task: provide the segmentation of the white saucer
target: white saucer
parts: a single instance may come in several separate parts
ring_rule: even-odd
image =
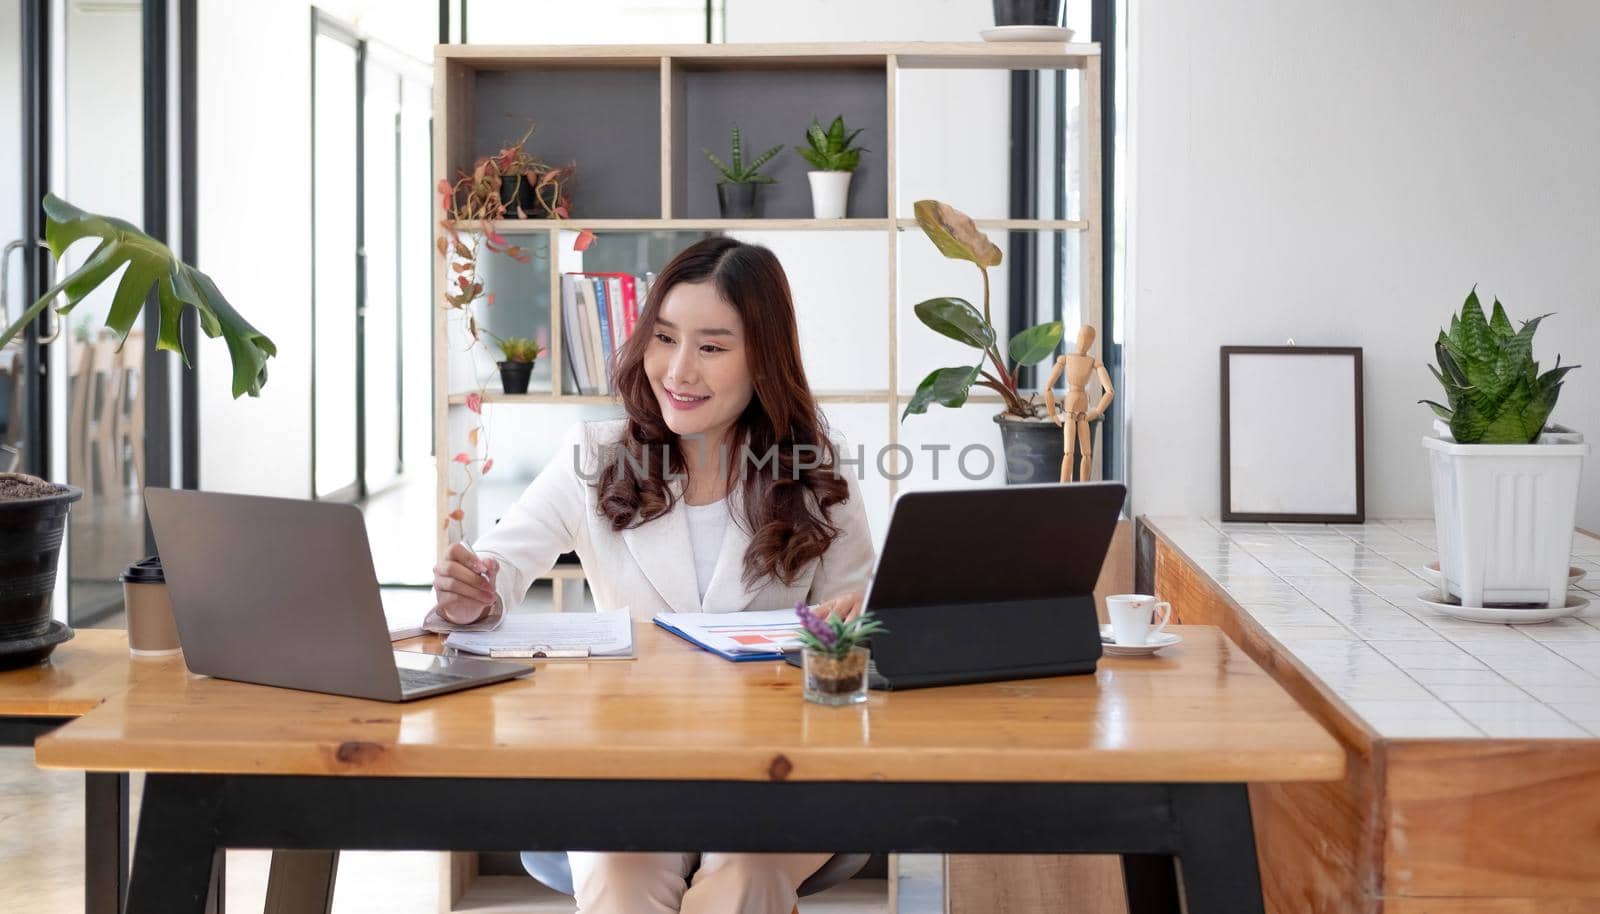
[[[1546,622],[1579,613],[1589,605],[1587,599],[1569,593],[1566,605],[1562,607],[1530,607],[1526,608],[1504,607],[1478,608],[1461,606],[1456,598],[1450,598],[1453,602],[1440,602],[1436,590],[1430,589],[1418,594],[1419,599],[1441,614],[1468,621],[1507,624],[1530,624]]]
[[[1182,639],[1180,635],[1172,632],[1162,632],[1154,634],[1150,642],[1143,645],[1119,645],[1107,640],[1112,637],[1111,625],[1102,625],[1100,629],[1103,653],[1112,656],[1145,656],[1152,655],[1161,649],[1180,643]]]
[[[980,34],[983,40],[994,42],[1016,41],[1039,42],[1070,42],[1073,35],[1073,29],[1052,26],[1032,25],[1012,25],[995,27],[981,30]]]
[[[1442,586],[1439,561],[1435,560],[1421,567],[1422,576],[1436,587]],[[1587,571],[1575,566],[1569,566],[1568,586],[1576,585],[1587,576]]]

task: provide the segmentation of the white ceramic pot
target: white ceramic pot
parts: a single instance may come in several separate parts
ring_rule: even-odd
[[[1551,606],[1565,606],[1582,462],[1590,449],[1579,434],[1561,431],[1544,433],[1536,443],[1523,445],[1462,445],[1445,434],[1423,437],[1430,464],[1437,543],[1444,590],[1469,607],[1483,607],[1492,603],[1517,603]]]
[[[853,171],[809,171],[808,175],[812,190],[814,217],[820,219],[844,219],[846,215],[849,186]]]

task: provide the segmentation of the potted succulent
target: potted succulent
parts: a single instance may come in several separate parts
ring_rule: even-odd
[[[159,304],[148,313],[147,324],[158,327],[158,347],[185,355],[179,331],[182,310],[192,308],[198,313],[198,325],[207,336],[225,338],[233,364],[232,396],[258,395],[266,380],[266,360],[276,354],[275,345],[234,310],[207,275],[180,261],[168,247],[124,220],[87,213],[50,194],[43,199],[46,245],[58,262],[75,242],[92,236],[101,240],[82,264],[51,287],[0,335],[0,349],[21,333],[60,295],[67,299],[54,309],[63,318],[90,293],[113,276],[120,276],[105,324],[124,341],[152,297]],[[50,605],[69,505],[81,497],[80,489],[18,474],[0,474],[0,581],[8,585],[0,588],[0,669],[44,660],[55,645],[72,638],[72,629],[51,619]]]
[[[1048,416],[1037,394],[1026,396],[1017,388],[1016,371],[1020,366],[1035,364],[1051,356],[1062,339],[1063,326],[1060,321],[1041,323],[1012,335],[1003,358],[997,346],[998,335],[990,319],[990,285],[987,269],[1001,264],[1002,252],[980,232],[970,218],[947,204],[926,199],[913,204],[917,223],[945,257],[972,262],[984,280],[982,312],[962,298],[950,297],[931,298],[914,306],[915,314],[928,328],[977,350],[976,364],[935,369],[921,381],[902,413],[902,423],[908,415],[924,413],[933,402],[950,408],[964,406],[972,386],[982,386],[1000,394],[1004,407],[994,420],[999,424],[1006,461],[1005,475],[1009,484],[1057,481],[1064,452],[1062,431]]]
[[[497,363],[501,377],[503,391],[508,394],[526,394],[534,363],[544,348],[535,340],[527,338],[507,338],[493,337],[504,358]]]
[[[1422,439],[1430,461],[1436,532],[1443,589],[1471,608],[1503,603],[1564,607],[1582,464],[1589,448],[1580,435],[1546,423],[1558,399],[1564,376],[1576,366],[1557,365],[1543,373],[1533,356],[1532,339],[1543,318],[1537,317],[1514,329],[1498,299],[1487,318],[1474,290],[1434,344],[1438,365],[1429,367],[1446,392],[1446,404],[1423,400],[1440,417],[1435,433]]]
[[[740,129],[735,125],[732,129],[732,166],[725,165],[717,156],[706,149],[702,150],[723,177],[717,186],[720,213],[723,218],[754,218],[757,214],[756,193],[759,185],[776,183],[770,176],[759,174],[758,170],[782,150],[782,144],[775,146],[758,156],[747,166],[743,162]]]
[[[815,119],[806,134],[808,143],[807,147],[795,147],[797,152],[815,169],[809,172],[815,218],[822,219],[844,218],[846,214],[849,189],[852,174],[859,164],[860,154],[864,149],[852,145],[861,128],[847,133],[843,117],[836,117],[826,131]]]
[[[803,694],[805,699],[819,704],[840,706],[862,703],[867,699],[869,649],[865,643],[872,635],[887,632],[886,628],[866,611],[851,621],[845,621],[838,616],[824,619],[816,615],[802,600],[794,608],[804,627],[799,636],[803,646]]]

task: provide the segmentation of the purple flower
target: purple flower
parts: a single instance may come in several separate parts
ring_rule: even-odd
[[[837,640],[837,634],[831,625],[811,611],[803,600],[796,604],[795,611],[809,633],[825,648],[830,648],[834,646]]]

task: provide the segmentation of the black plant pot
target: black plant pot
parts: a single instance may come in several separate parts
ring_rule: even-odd
[[[506,207],[505,217],[509,219],[522,218],[522,212],[531,218],[535,212],[536,199],[532,182],[525,177],[519,178],[515,176],[502,176],[501,181],[500,198]]]
[[[51,619],[51,604],[61,543],[71,503],[82,498],[82,490],[67,485],[62,493],[37,498],[0,501],[0,669],[10,669],[42,661],[57,644],[72,637],[69,627]]]
[[[993,4],[996,26],[1061,26],[1064,20],[1065,0],[993,0]]]
[[[756,218],[757,191],[760,185],[755,183],[733,183],[719,182],[717,186],[718,198],[721,217],[731,219]]]
[[[502,382],[503,391],[508,394],[523,394],[527,392],[534,362],[499,361],[498,365]]]
[[[1015,420],[1002,413],[994,417],[1000,428],[1005,461],[1005,477],[1008,485],[1056,482],[1060,481],[1060,465],[1064,455],[1063,429],[1048,420]]]

